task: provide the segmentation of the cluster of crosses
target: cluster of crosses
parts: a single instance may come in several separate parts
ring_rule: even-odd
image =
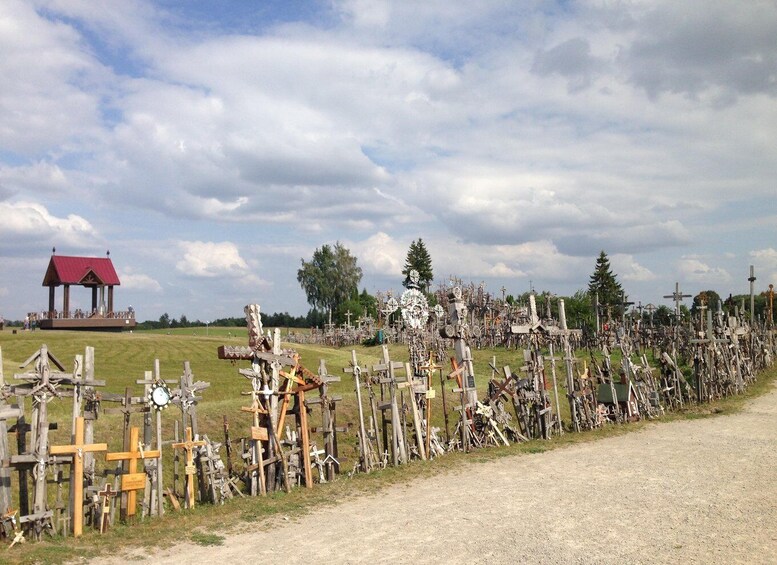
[[[198,392],[210,386],[203,382],[195,382],[187,361],[177,389],[170,389],[171,381],[163,381],[159,374],[159,362],[136,383],[144,385],[143,396],[133,396],[129,387],[121,394],[98,391],[106,382],[94,378],[94,348],[87,347],[84,355],[75,356],[73,372],[68,372],[47,346],[43,346],[20,366],[28,371],[14,375],[15,384],[6,383],[2,371],[2,356],[0,351],[0,519],[0,536],[13,537],[13,545],[26,538],[39,539],[45,532],[82,535],[85,522],[104,533],[114,521],[117,509],[121,520],[130,521],[137,515],[138,497],[142,490],[142,517],[163,514],[162,446],[169,443],[176,451],[175,485],[166,492],[179,508],[175,491],[179,477],[177,472],[179,451],[188,461],[184,469],[187,506],[194,506],[194,478],[196,474],[213,482],[215,471],[209,468],[207,457],[197,457],[199,464],[194,466],[195,450],[213,447],[207,439],[196,438]],[[51,444],[48,431],[58,429],[58,424],[50,421],[48,407],[51,400],[73,399],[70,444]],[[123,445],[121,451],[109,451],[108,443],[95,441],[95,425],[100,414],[119,413],[123,421]],[[175,421],[176,441],[162,441],[161,411],[171,405],[179,406],[186,437],[178,442],[178,421]],[[12,478],[14,471],[18,478],[18,508],[12,508]],[[99,475],[95,459],[103,453],[105,464],[116,463],[116,469],[105,468]],[[51,508],[49,487],[56,484],[56,500]],[[29,424],[24,407],[26,398],[32,399]],[[16,434],[15,450],[9,447],[9,434]],[[141,426],[133,425],[133,417],[143,417],[142,436]],[[69,499],[64,501],[64,487],[69,482]],[[14,417],[17,421],[9,428],[8,421]],[[70,470],[66,479],[63,471],[66,467]]]
[[[129,522],[141,507],[141,517],[163,515],[165,498],[174,509],[194,507],[198,500],[218,504],[245,491],[253,496],[331,481],[341,471],[336,434],[349,430],[337,424],[337,404],[342,398],[330,392],[330,385],[341,378],[329,374],[323,359],[315,373],[302,366],[298,353],[281,347],[280,330],[264,335],[259,304],[245,306],[249,346],[220,346],[219,359],[249,361],[251,366],[237,371],[250,385],[243,394],[251,400],[239,410],[251,418],[250,435],[240,439],[240,465],[233,465],[233,446],[226,414],[223,419],[226,466],[219,455],[220,446],[198,430],[197,406],[210,383],[195,380],[187,361],[178,380],[163,380],[158,359],[136,384],[144,387],[142,395],[133,396],[130,387],[122,394],[98,391],[106,382],[95,379],[93,347],[76,356],[72,373],[44,345],[20,366],[28,371],[14,375],[14,384],[5,383],[0,355],[0,535],[12,540],[11,545],[55,531],[81,536],[85,524],[103,532],[118,518]],[[408,334],[409,362],[393,360],[388,346],[382,345],[380,362],[366,366],[352,350],[350,365],[342,370],[354,378],[358,418],[357,442],[358,458],[353,471],[366,472],[415,459],[428,460],[452,450],[469,451],[476,448],[551,437],[569,431],[576,432],[657,415],[695,400],[699,402],[744,391],[758,370],[771,363],[774,343],[763,341],[743,320],[706,309],[695,338],[661,353],[658,377],[642,353],[638,360],[627,335],[619,341],[622,359],[619,371],[612,366],[608,348],[588,362],[576,358],[562,299],[558,303],[558,321],[550,324],[539,316],[533,294],[524,322],[509,329],[527,345],[523,352],[524,365],[515,372],[508,366],[498,369],[493,357],[486,396],[478,397],[473,358],[469,343],[472,336],[467,306],[457,286],[447,296],[448,317],[438,334],[453,343],[449,372],[443,369],[439,346],[436,357],[426,329],[429,310],[424,295],[411,284],[398,305]],[[72,399],[71,442],[51,445],[48,432],[59,427],[49,419],[48,403],[66,398]],[[95,441],[95,425],[100,414],[117,414],[123,419],[123,448],[111,452],[107,443]],[[439,376],[445,432],[431,425],[435,374]],[[695,387],[691,387],[679,368],[677,349],[692,348]],[[172,488],[163,485],[162,455],[165,445],[174,449]],[[172,440],[163,438],[162,411],[171,406],[179,407]],[[565,388],[571,420],[566,427],[561,420],[561,388]],[[321,426],[311,425],[310,414],[316,405],[321,409]],[[12,508],[12,476],[17,475],[18,508]],[[96,460],[102,453],[105,464],[117,464],[98,473]],[[555,365],[561,360],[565,377],[560,388]],[[9,434],[16,434],[16,449],[9,447]],[[27,398],[32,402],[29,421],[24,406]],[[322,436],[321,449],[314,443],[312,433]],[[678,288],[673,296],[678,303],[683,297]],[[63,487],[69,482],[67,502]]]

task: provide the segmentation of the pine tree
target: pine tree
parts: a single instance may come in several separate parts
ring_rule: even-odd
[[[420,237],[417,241],[413,241],[410,246],[407,255],[405,265],[401,273],[405,276],[403,286],[407,287],[409,282],[409,275],[411,270],[416,270],[419,274],[419,285],[423,290],[428,292],[428,289],[433,280],[433,274],[431,258],[425,245]]]
[[[607,254],[602,250],[596,261],[595,269],[589,280],[588,292],[592,299],[596,293],[599,305],[612,306],[622,303],[623,290],[620,284],[617,280],[617,276],[612,272]]]

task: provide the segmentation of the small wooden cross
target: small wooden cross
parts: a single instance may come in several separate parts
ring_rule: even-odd
[[[137,490],[144,489],[146,484],[146,472],[137,472],[137,464],[139,459],[144,460],[148,458],[158,458],[162,455],[159,450],[143,450],[142,445],[139,440],[139,427],[135,426],[130,429],[130,450],[126,452],[107,453],[106,457],[106,461],[126,461],[127,468],[125,473],[121,475],[121,492],[128,492],[127,499],[127,516],[134,516],[136,512],[136,502]]]
[[[50,455],[63,455],[68,454],[73,455],[73,473],[72,480],[74,492],[73,503],[73,531],[74,537],[78,537],[82,535],[83,527],[83,483],[84,479],[83,458],[83,454],[87,452],[94,452],[107,451],[108,448],[106,443],[92,444],[84,444],[84,418],[79,416],[76,420],[76,427],[74,444],[65,446],[50,446]]]
[[[118,493],[117,491],[113,491],[111,483],[106,483],[106,484],[103,490],[98,491],[98,496],[101,497],[101,511],[100,526],[99,530],[101,534],[107,531],[110,519],[110,511],[111,499],[115,497]]]
[[[203,446],[207,443],[203,440],[193,441],[193,434],[191,426],[186,428],[186,441],[172,444],[173,449],[184,449],[186,452],[186,463],[185,467],[186,481],[186,488],[188,496],[188,507],[193,508],[195,504],[194,477],[196,473],[193,452],[194,448]]]

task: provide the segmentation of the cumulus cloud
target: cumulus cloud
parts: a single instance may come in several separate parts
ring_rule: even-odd
[[[180,272],[193,277],[204,277],[208,278],[233,275],[244,275],[248,270],[248,263],[241,257],[237,246],[231,242],[223,242],[181,241],[178,245],[183,257],[176,264],[176,269]]]
[[[97,234],[90,222],[78,215],[70,214],[65,217],[58,217],[50,213],[46,207],[40,204],[32,202],[0,202],[0,217],[4,219],[0,224],[0,234],[4,239],[4,245],[8,248],[18,245],[26,247],[31,244],[60,244],[66,246],[78,248],[87,247],[93,244]]]
[[[731,281],[731,275],[724,269],[720,267],[712,267],[706,263],[697,258],[689,257],[682,257],[677,263],[677,268],[680,275],[684,280],[708,285],[721,284],[725,284]]]
[[[158,281],[146,274],[124,271],[119,276],[122,288],[129,290],[134,290],[158,293],[162,291],[162,287]]]
[[[351,247],[354,254],[357,258],[365,273],[400,278],[409,245],[401,244],[385,232],[378,232],[365,240],[352,243]]]
[[[136,242],[191,240],[143,256],[173,267],[168,272],[140,271],[151,279],[130,281],[155,293],[153,280],[165,290],[182,274],[189,285],[204,287],[223,276],[244,289],[269,284],[295,311],[305,305],[301,290],[279,278],[293,276],[287,257],[256,242],[282,242],[285,248],[310,249],[336,239],[353,242],[367,278],[397,277],[410,240],[422,236],[432,253],[436,273],[519,283],[521,277],[577,288],[584,285],[600,248],[620,263],[623,280],[647,292],[675,260],[691,277],[725,279],[757,239],[731,238],[723,256],[709,230],[731,229],[743,234],[753,226],[773,226],[766,198],[772,198],[777,138],[775,11],[768,2],[711,3],[702,11],[681,3],[486,3],[474,11],[467,4],[434,0],[418,4],[375,0],[333,0],[294,14],[235,7],[211,12],[141,1],[96,9],[89,0],[11,0],[0,6],[0,72],[5,79],[0,99],[0,211],[12,221],[0,226],[8,254],[57,244],[86,249],[100,233],[115,251],[134,249]],[[213,243],[213,232],[230,242]]]
[[[635,282],[643,282],[656,280],[658,276],[649,269],[638,262],[632,255],[624,254],[612,254],[610,258],[613,270],[622,281]]]

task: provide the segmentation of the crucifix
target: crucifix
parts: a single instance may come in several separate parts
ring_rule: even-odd
[[[60,446],[50,446],[50,453],[53,455],[62,455],[69,454],[73,456],[73,474],[71,478],[71,483],[74,492],[73,503],[73,518],[72,522],[73,534],[76,538],[83,534],[83,510],[84,454],[88,452],[94,453],[95,452],[107,451],[107,443],[91,444],[84,443],[84,418],[79,416],[76,420],[75,440],[72,445]]]
[[[441,370],[442,366],[437,364],[434,359],[434,355],[430,351],[428,360],[425,365],[420,365],[419,370],[426,375],[426,389],[424,393],[425,399],[425,433],[426,431],[425,441],[426,453],[431,459],[431,425],[432,401],[435,397],[435,391],[432,385],[432,377],[434,373]]]
[[[148,476],[144,471],[138,472],[137,467],[138,460],[144,460],[150,458],[161,458],[161,450],[145,450],[139,438],[139,427],[133,426],[130,431],[129,438],[129,449],[123,452],[110,453],[106,454],[106,461],[123,461],[125,469],[121,476],[121,483],[120,490],[127,493],[127,506],[126,517],[133,517],[136,513],[137,491],[145,489]]]
[[[192,436],[192,429],[189,425],[185,431],[186,441],[172,444],[173,449],[181,449],[185,450],[186,456],[185,475],[186,473],[186,499],[188,508],[194,508],[195,503],[194,477],[196,473],[196,468],[194,464],[194,448],[204,446],[207,442],[200,440],[194,440]]]
[[[728,339],[716,339],[714,334],[713,317],[711,310],[707,310],[706,331],[703,338],[689,340],[692,343],[703,345],[707,345],[704,361],[708,378],[705,379],[704,370],[700,362],[694,363],[694,371],[696,378],[696,391],[698,403],[701,403],[703,399],[707,401],[711,400],[710,392],[707,381],[712,381],[714,358],[716,343],[727,343]]]
[[[321,359],[319,365],[318,380],[322,383],[319,387],[319,399],[313,398],[306,400],[307,405],[320,405],[322,412],[322,431],[324,441],[326,480],[331,481],[335,479],[335,473],[340,471],[339,466],[333,463],[338,460],[337,439],[337,432],[345,429],[344,427],[338,430],[336,422],[336,403],[343,399],[341,395],[329,395],[328,390],[328,383],[340,382],[340,377],[328,374],[325,361]],[[301,405],[300,409],[305,409]]]
[[[263,455],[264,451],[262,441],[269,441],[269,434],[267,428],[260,426],[260,414],[267,414],[266,410],[260,405],[259,398],[262,381],[261,374],[253,371],[241,370],[241,374],[250,378],[252,383],[251,397],[252,403],[250,407],[240,407],[241,411],[251,413],[253,418],[251,430],[252,458],[250,467],[246,470],[248,474],[250,492],[252,496],[256,496],[257,492],[262,495],[266,495],[266,484]]]
[[[19,366],[23,368],[35,361],[35,372],[15,374],[13,378],[30,381],[29,383],[12,387],[12,393],[18,396],[31,396],[33,400],[33,409],[31,434],[34,451],[30,454],[20,454],[11,458],[11,464],[26,465],[32,462],[35,485],[33,500],[33,514],[20,517],[20,523],[32,523],[33,538],[39,539],[43,531],[52,527],[51,523],[52,511],[47,509],[46,468],[48,464],[49,448],[48,437],[49,426],[47,407],[52,399],[73,394],[69,391],[59,390],[59,384],[72,384],[73,376],[64,372],[64,367],[49,351],[46,345],[42,345],[40,349]],[[24,429],[19,427],[17,421],[17,429],[24,434]],[[51,364],[60,371],[52,370]]]
[[[693,296],[690,294],[683,294],[680,290],[679,286],[679,282],[676,282],[675,290],[672,294],[668,295],[664,295],[663,298],[668,298],[672,299],[675,303],[675,316],[677,321],[677,325],[679,325],[680,317],[680,304],[684,298],[690,298]]]
[[[145,397],[132,397],[130,388],[126,386],[124,395],[112,394],[103,394],[103,400],[121,402],[122,406],[118,408],[112,408],[103,410],[107,414],[122,414],[123,418],[123,444],[124,452],[128,452],[133,449],[133,443],[137,444],[137,439],[133,442],[132,438],[131,423],[131,415],[134,413],[149,413],[151,409],[147,403]],[[135,491],[123,491],[121,498],[121,507],[120,511],[122,519],[134,515],[135,511],[134,504],[136,497]],[[129,473],[128,467],[129,463],[122,459],[117,460],[122,462],[117,470],[115,474]],[[131,496],[133,504],[129,505]],[[145,488],[145,481],[144,484],[141,488]]]
[[[358,363],[355,350],[351,350],[351,356],[350,367],[344,367],[343,372],[352,373],[354,377],[357,406],[359,418],[359,433],[358,437],[359,447],[359,465],[363,473],[369,473],[372,468],[372,451],[369,438],[367,436],[366,428],[364,420],[364,412],[362,402],[362,393],[361,374],[362,370]]]
[[[210,383],[202,381],[194,382],[194,378],[189,361],[184,361],[183,366],[183,373],[180,378],[180,387],[172,392],[173,396],[173,403],[177,404],[181,410],[182,424],[182,430],[191,425],[194,436],[199,436],[199,432],[197,416],[197,404],[203,398],[197,394],[211,386]],[[207,483],[202,465],[202,461],[198,458],[197,463],[198,483],[200,486],[200,500],[205,500],[208,495]]]
[[[407,454],[405,448],[405,441],[396,396],[397,383],[395,374],[395,370],[404,368],[404,363],[391,361],[387,345],[382,345],[383,362],[372,366],[374,371],[383,373],[379,379],[381,386],[381,400],[384,400],[384,389],[388,387],[389,401],[382,403],[377,407],[384,413],[383,420],[383,439],[384,445],[389,446],[386,424],[390,422],[392,429],[392,455],[393,465],[403,464],[407,462]],[[385,418],[385,410],[390,410],[390,420]]]

